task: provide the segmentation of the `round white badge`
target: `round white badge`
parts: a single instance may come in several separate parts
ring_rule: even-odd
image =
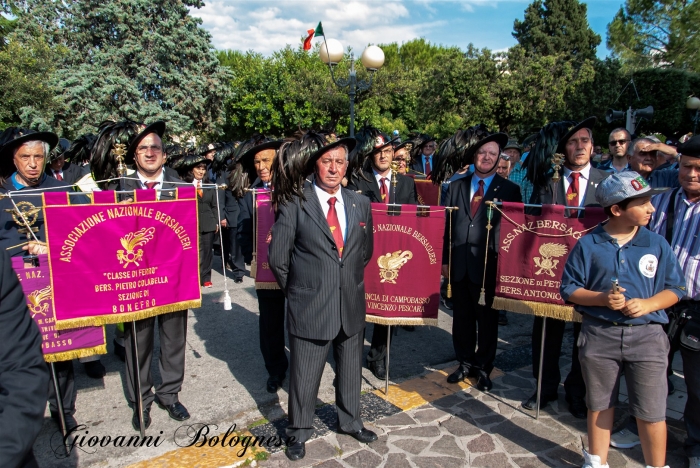
[[[651,278],[655,277],[658,265],[658,259],[653,254],[647,254],[640,258],[639,265],[639,269],[642,274],[647,278]]]

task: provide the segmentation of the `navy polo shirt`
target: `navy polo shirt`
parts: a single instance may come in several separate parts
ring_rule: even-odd
[[[587,235],[581,238],[572,250],[565,266],[560,289],[561,295],[565,301],[579,288],[597,292],[606,292],[610,290],[612,277],[616,277],[621,287],[626,289],[624,295],[628,300],[634,298],[647,299],[665,290],[671,290],[681,299],[686,293],[685,279],[677,259],[664,237],[640,227],[634,238],[621,247],[600,225]],[[664,309],[635,318],[630,318],[619,312],[606,307],[574,305],[576,310],[602,320],[626,324],[669,323]]]

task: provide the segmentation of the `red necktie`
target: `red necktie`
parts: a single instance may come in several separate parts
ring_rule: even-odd
[[[580,176],[580,172],[572,172],[570,175],[571,181],[567,190],[566,197],[567,206],[572,206],[579,207],[579,185],[578,180]]]
[[[484,181],[479,179],[478,184],[478,188],[471,201],[471,208],[470,206],[472,216],[475,215],[483,199],[484,195]]]
[[[430,158],[427,156],[425,156],[425,172],[426,176],[429,176],[431,173],[431,169]]]
[[[60,172],[55,172],[55,176],[58,181],[63,181],[63,177],[61,176]]]
[[[380,181],[380,192],[381,198],[383,203],[387,204],[389,203],[389,199],[387,187],[386,183],[388,179],[386,178],[381,178]]]
[[[160,182],[145,182],[146,188],[149,189],[154,189],[156,185],[160,184]]]
[[[339,258],[343,256],[342,255],[344,244],[343,238],[339,221],[335,206],[337,199],[336,197],[333,197],[328,200],[329,208],[327,216],[327,221],[336,244],[338,251]]]

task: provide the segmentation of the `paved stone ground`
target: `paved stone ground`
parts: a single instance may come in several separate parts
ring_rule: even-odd
[[[567,414],[562,394],[558,403],[543,411],[540,422],[518,409],[521,400],[525,399],[535,386],[529,370],[532,317],[509,313],[510,325],[501,328],[496,366],[506,374],[494,380],[494,391],[487,396],[471,388],[404,412],[373,393],[384,386],[366,368],[363,372],[363,418],[382,435],[379,441],[364,447],[348,437],[336,436],[332,356],[325,367],[318,398],[317,439],[307,445],[307,458],[299,466],[403,467],[456,466],[580,466],[581,435],[586,425]],[[203,307],[189,311],[185,383],[179,397],[193,415],[188,424],[209,424],[211,435],[221,434],[235,424],[238,431],[250,427],[251,433],[278,432],[284,427],[288,395],[288,381],[276,395],[265,391],[266,374],[259,349],[257,304],[252,280],[246,277],[241,285],[228,282],[235,308],[226,312],[217,301],[223,290],[220,259],[215,256],[214,289],[203,290]],[[236,466],[240,463],[285,467],[288,462],[282,451],[246,461],[225,450],[205,447],[206,451],[195,452],[180,448],[186,425],[169,419],[166,413],[154,406],[151,411],[153,423],[147,435],[161,438],[158,447],[84,447],[74,449],[68,458],[57,459],[53,451],[60,445],[56,425],[47,417],[33,449],[41,467],[61,468],[88,467],[199,467]],[[124,364],[111,354],[102,357],[108,373],[103,380],[89,379],[75,360],[78,394],[76,419],[86,427],[77,434],[81,437],[130,437],[137,434],[130,426],[132,412],[125,399]],[[399,329],[392,342],[391,383],[408,384],[444,368],[448,373],[456,366],[451,338],[452,312],[442,308],[438,327],[419,327],[412,333]],[[686,466],[679,455],[682,426],[671,420],[669,434],[669,464],[673,467]],[[640,466],[641,449],[612,454],[612,467]],[[669,400],[669,418],[679,418],[684,402],[682,376],[674,376],[679,393]],[[571,336],[568,332],[562,356],[570,356]],[[368,325],[364,350],[367,354],[373,326]],[[107,332],[110,352],[113,333],[111,325]],[[156,382],[159,378],[157,361],[153,361]],[[566,357],[561,357],[564,368],[570,364]],[[624,418],[624,406],[618,417]],[[680,360],[673,367],[680,370]]]
[[[520,403],[529,393],[529,370],[521,370],[512,372],[494,381],[494,388],[490,394],[484,394],[473,388],[459,392],[414,409],[384,418],[366,426],[379,433],[379,440],[364,446],[348,436],[331,433],[307,443],[307,456],[302,461],[290,462],[283,452],[274,453],[269,460],[258,463],[265,467],[298,467],[311,466],[329,468],[415,467],[420,468],[484,467],[489,468],[512,467],[532,468],[541,467],[578,467],[582,464],[581,447],[585,440],[586,422],[575,418],[568,413],[563,396],[542,411],[537,421],[532,413],[520,409]],[[667,464],[673,467],[687,467],[687,459],[683,456],[682,443],[685,433],[680,422],[671,418],[669,422],[668,453]],[[615,468],[644,466],[641,448],[627,450],[610,449],[609,464]],[[627,416],[624,405],[617,415],[618,425]]]

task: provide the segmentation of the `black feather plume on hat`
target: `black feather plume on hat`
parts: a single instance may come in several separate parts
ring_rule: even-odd
[[[306,178],[308,174],[309,158],[320,149],[330,143],[329,135],[312,131],[297,132],[293,138],[284,141],[279,149],[275,169],[272,174],[272,184],[274,188],[272,197],[274,204],[286,204],[295,195],[305,200],[303,191]]]
[[[356,132],[355,137],[357,143],[353,151],[349,156],[350,163],[347,172],[347,177],[348,181],[352,177],[357,177],[367,180],[362,169],[369,169],[370,160],[375,148],[376,138],[385,135],[377,128],[366,124]]]
[[[75,164],[80,164],[90,160],[90,155],[97,138],[94,134],[84,134],[73,141],[68,150],[63,153],[65,160]]]
[[[182,166],[184,159],[187,154],[187,149],[178,144],[168,145],[165,149],[166,155],[166,165],[175,170],[179,172]]]
[[[225,168],[233,157],[237,147],[236,142],[223,142],[216,144],[217,147],[213,162],[212,163],[212,171],[217,174]]]
[[[127,120],[117,122],[111,121],[105,121],[101,123],[98,129],[98,135],[93,147],[90,162],[90,168],[95,181],[99,181],[118,177],[116,169],[118,165],[113,151],[116,144],[121,144],[128,148],[136,136],[140,133],[142,129],[140,124],[136,122]],[[106,189],[107,183],[105,182],[97,185],[102,189]]]
[[[66,151],[70,148],[71,142],[64,138],[59,138],[58,143],[50,152],[49,157],[49,162],[53,161],[60,156],[65,155]]]
[[[576,122],[568,121],[562,121],[549,123],[540,129],[534,145],[530,151],[526,161],[527,166],[526,177],[532,183],[536,190],[546,186],[550,175],[553,171],[551,161],[553,156],[556,152],[560,140]]]
[[[252,161],[241,160],[255,147],[268,142],[272,142],[273,140],[261,134],[256,134],[249,139],[244,141],[234,150],[232,160],[228,167],[230,171],[228,183],[229,189],[232,190],[236,198],[242,198],[245,194],[245,192],[256,179],[257,175]]]
[[[437,185],[449,179],[456,172],[467,164],[466,157],[467,150],[474,144],[490,134],[488,128],[483,124],[479,124],[463,130],[459,130],[449,138],[440,143],[437,153],[439,154],[439,164],[432,174],[433,183]]]

